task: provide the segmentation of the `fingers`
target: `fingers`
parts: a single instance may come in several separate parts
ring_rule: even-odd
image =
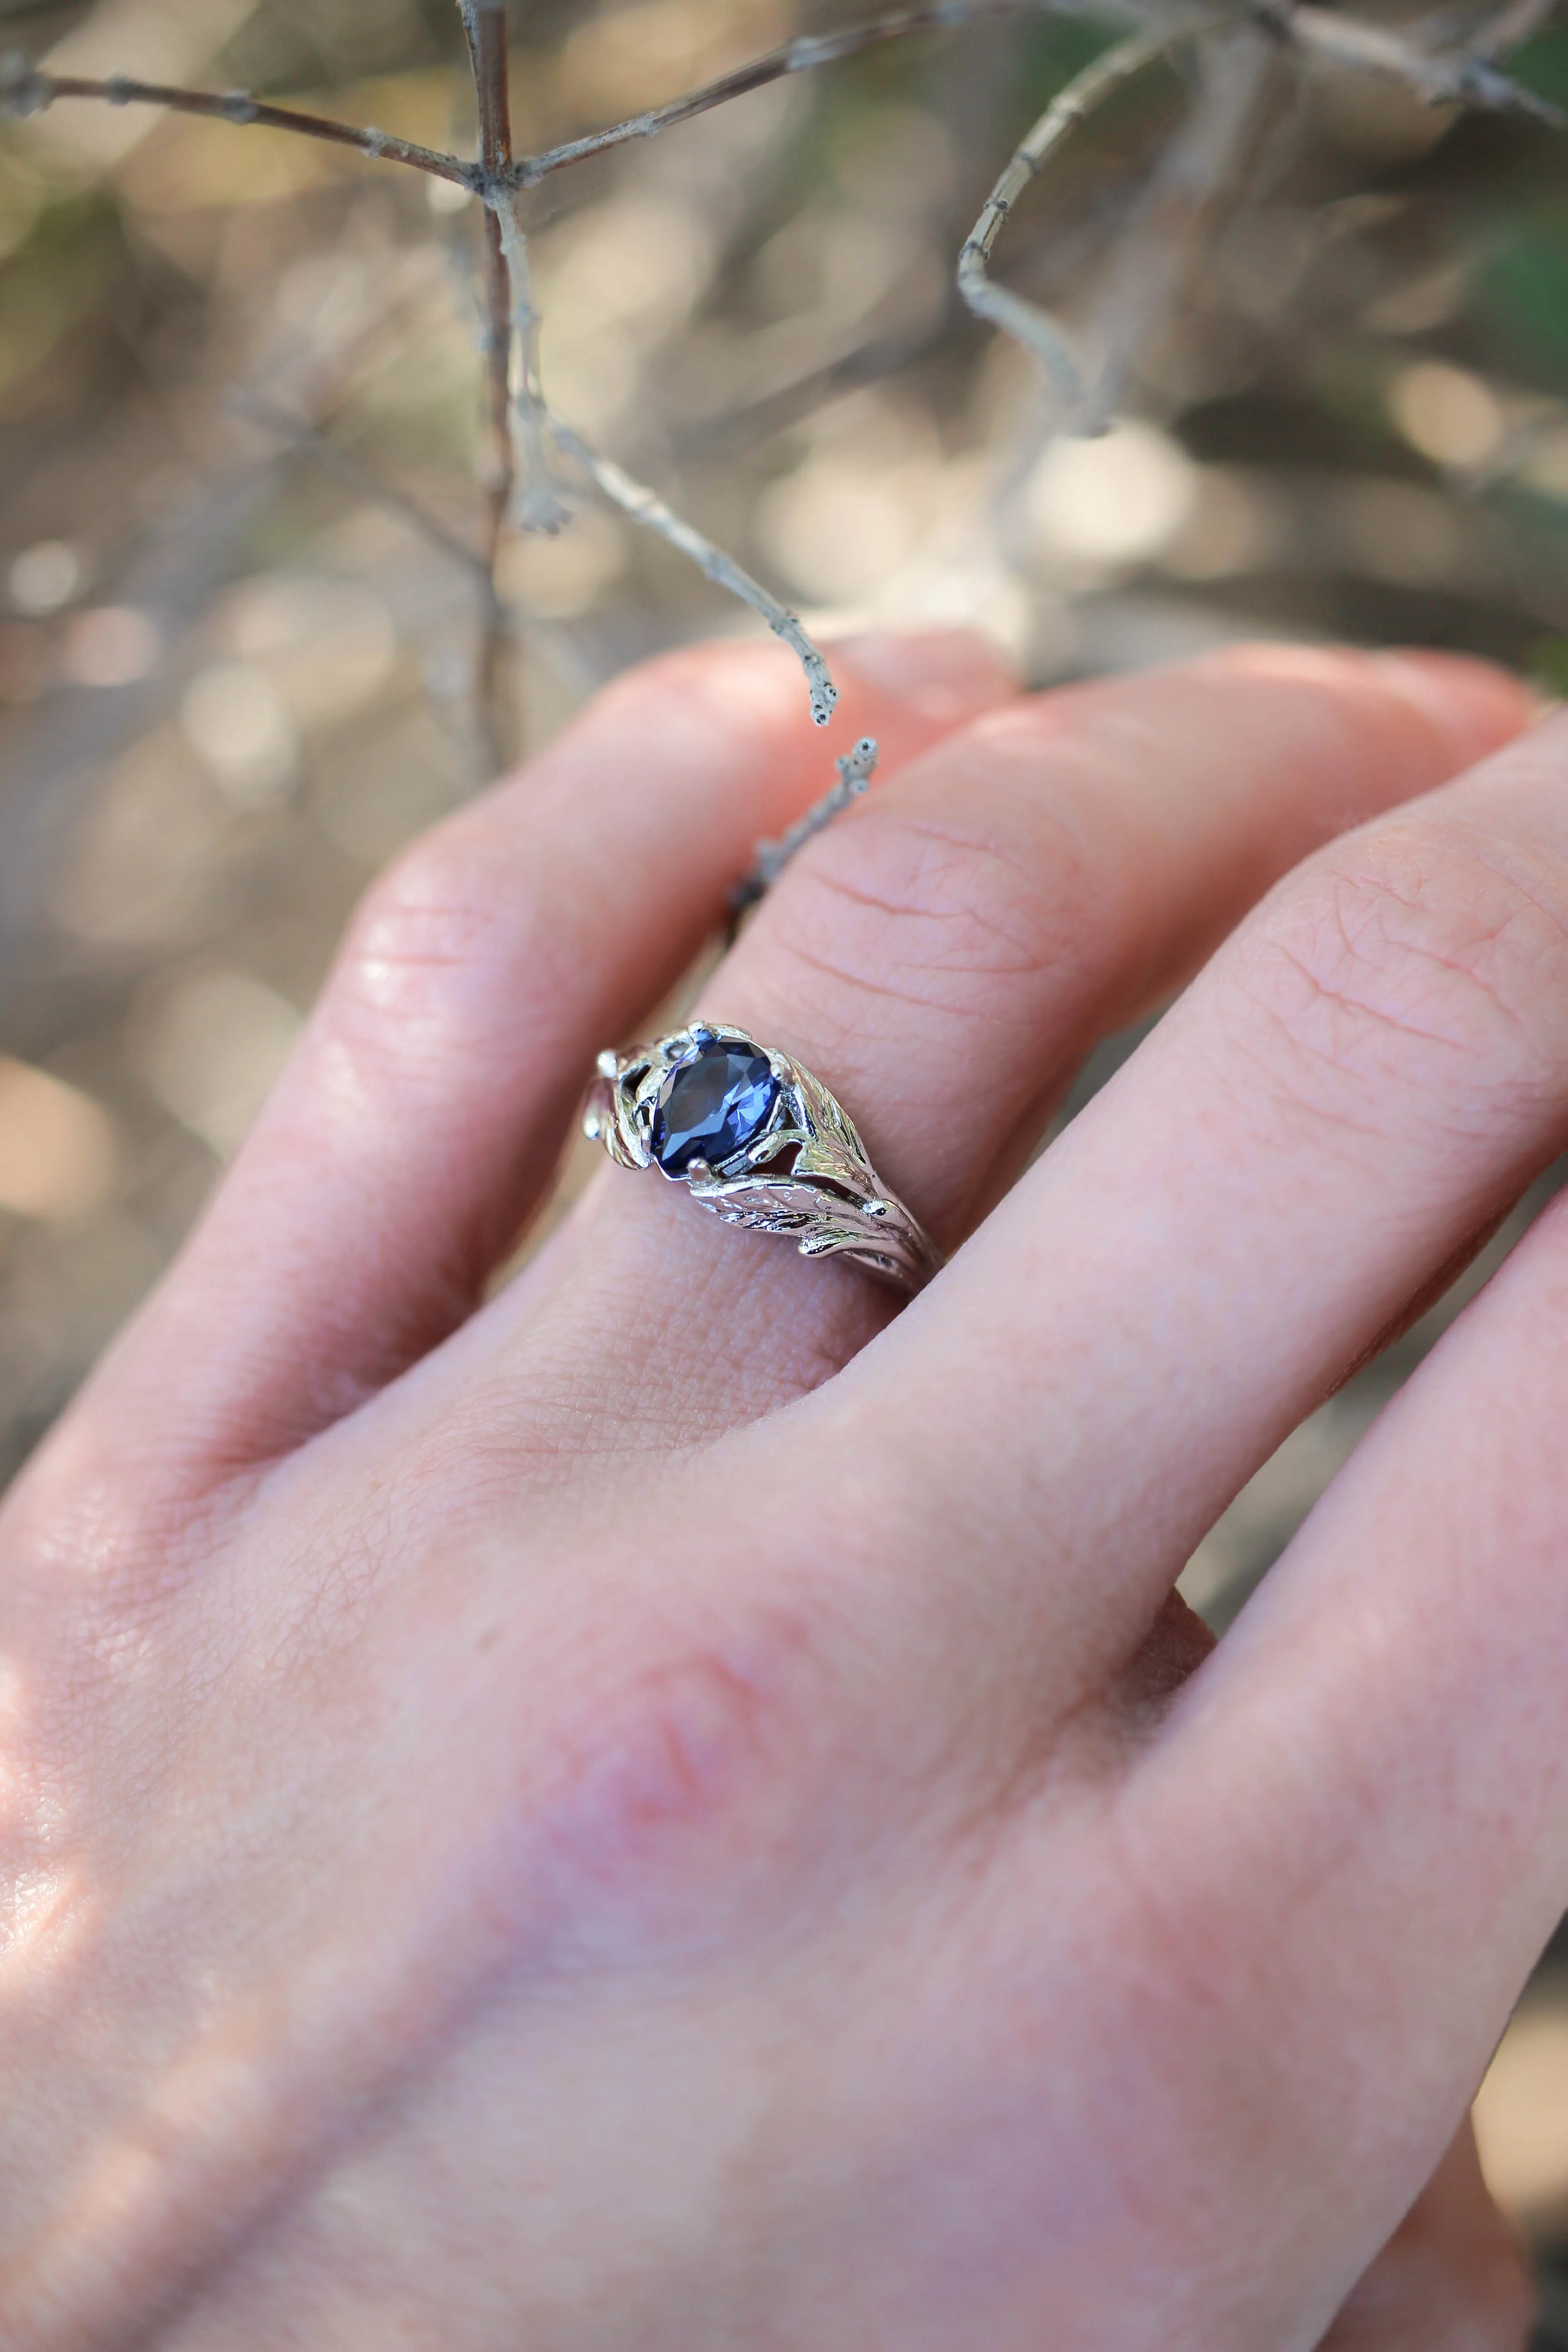
[[[989,1221],[956,1265],[847,1380],[834,1412],[888,1429],[886,1507],[911,1560],[929,1562],[932,1593],[961,1606],[977,1548],[987,1556],[988,1606],[1010,1612],[1023,1673],[1048,1657],[1067,1707],[1114,1671],[1151,1622],[1184,1559],[1247,1476],[1427,1281],[1521,1192],[1568,1131],[1568,722],[1551,720],[1441,793],[1332,845],[1294,874],[1220,952],[1159,1029]],[[1076,1637],[1068,1654],[1058,1636],[1069,1612]]]
[[[858,1558],[874,1523],[897,1570],[900,1627],[917,1622],[949,1708],[956,1690],[1004,1754],[1026,1754],[1120,1666],[1200,1531],[1254,1462],[1563,1139],[1568,1113],[1568,727],[1552,721],[1456,786],[1343,844],[1289,880],[931,1290],[838,1381],[792,1417],[776,1486],[847,1495],[835,1540]],[[1568,1900],[1568,1201],[1548,1213],[1400,1396],[1158,1733],[1141,1717],[1138,1762],[1115,1808],[1115,1853],[1133,1926],[1157,1935],[1179,1997],[1167,2022],[1179,2112],[1245,2082],[1247,2136],[1231,2153],[1250,2184],[1322,2179],[1324,2214],[1302,2221],[1302,2277],[1359,2215],[1392,2231],[1466,2106],[1531,1965]],[[1058,1885],[1032,1808],[1006,1854],[1010,1897],[1037,1933],[1054,1915]]]
[[[1525,2352],[1537,2306],[1529,2259],[1521,2239],[1497,2209],[1482,2179],[1471,2126],[1468,2119],[1433,2178],[1349,2297],[1319,2352]]]
[[[952,1246],[1009,1183],[1073,1064],[1098,1034],[1128,1021],[1183,981],[1279,873],[1346,823],[1444,778],[1519,724],[1518,690],[1479,665],[1258,646],[1161,674],[1071,689],[1010,705],[965,729],[816,845],[764,908],[742,949],[710,984],[703,1001],[832,1068],[834,1084],[871,1119],[888,1177]]]
[[[990,713],[889,782],[800,855],[701,996],[700,1011],[796,1055],[849,1109],[882,1176],[951,1248],[1014,1176],[1055,1098],[1093,1039],[1179,982],[1272,877],[1346,823],[1437,782],[1523,723],[1519,689],[1479,665],[1259,647],[1170,672],[1046,695]],[[661,1430],[748,1419],[836,1370],[889,1310],[856,1270],[802,1261],[773,1239],[742,1234],[696,1213],[679,1187],[616,1171],[524,1294],[492,1309],[520,1351],[509,1382],[552,1349],[597,1402],[613,1357],[619,1406]]]
[[[1474,2087],[1532,1963],[1568,1903],[1568,1200],[1560,1197],[1397,1396],[1181,1701],[1121,1816],[1135,1854],[1168,1854],[1179,1810],[1184,1842],[1174,1899],[1218,1946],[1244,1922],[1247,1967],[1288,2011],[1299,2076],[1317,2049],[1355,2049],[1364,2062],[1281,2088],[1280,2103],[1327,2145],[1338,2134],[1357,2151],[1351,2190],[1409,2166],[1411,2128],[1426,2128]]]
[[[205,1448],[248,1457],[339,1413],[458,1321],[552,1171],[596,1049],[657,1003],[698,950],[759,835],[775,833],[824,788],[828,752],[806,719],[796,677],[772,647],[683,652],[612,687],[543,756],[408,851],[372,891],[355,920],[300,1049],[135,1349],[156,1356],[166,1438],[170,1349],[193,1370],[184,1410]],[[867,639],[844,650],[841,679],[858,724],[879,736],[890,767],[1012,690],[994,658],[976,638]]]

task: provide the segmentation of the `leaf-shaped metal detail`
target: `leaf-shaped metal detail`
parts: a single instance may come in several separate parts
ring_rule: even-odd
[[[939,1268],[942,1259],[913,1215],[879,1181],[855,1124],[826,1087],[793,1057],[760,1047],[742,1031],[709,1024],[668,1035],[622,1059],[605,1054],[584,1114],[584,1129],[623,1166],[645,1169],[653,1164],[649,1140],[654,1108],[668,1072],[708,1038],[767,1055],[780,1088],[767,1129],[717,1170],[695,1160],[682,1178],[697,1203],[730,1223],[795,1239],[802,1255],[847,1255],[874,1275],[910,1293],[921,1287]]]

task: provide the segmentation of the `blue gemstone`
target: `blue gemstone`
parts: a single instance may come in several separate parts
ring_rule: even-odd
[[[716,1167],[748,1144],[765,1127],[778,1093],[778,1083],[765,1056],[752,1050],[712,1040],[704,1043],[665,1078],[656,1103],[650,1139],[653,1157],[665,1174],[680,1177],[699,1157]]]

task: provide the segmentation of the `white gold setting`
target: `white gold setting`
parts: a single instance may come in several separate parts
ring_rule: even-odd
[[[799,1063],[729,1025],[700,1022],[622,1055],[602,1053],[583,1119],[584,1132],[624,1168],[656,1169],[668,1181],[685,1182],[694,1201],[726,1222],[793,1239],[803,1256],[846,1255],[890,1286],[910,1295],[923,1287],[942,1265],[941,1255],[912,1213],[878,1178],[854,1123],[826,1087]],[[656,1118],[673,1077],[717,1050],[764,1059],[775,1087],[764,1118],[714,1163],[693,1156],[678,1171],[662,1167],[656,1150]]]

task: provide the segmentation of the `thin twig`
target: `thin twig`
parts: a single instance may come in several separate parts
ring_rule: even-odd
[[[497,593],[493,572],[482,552],[468,544],[408,495],[382,481],[310,422],[258,394],[242,391],[231,395],[226,404],[230,412],[278,437],[292,454],[301,456],[350,489],[404,519],[428,545],[458,564],[479,589],[488,612],[493,607],[504,617],[507,607]]]
[[[578,466],[608,500],[695,563],[708,578],[751,606],[796,655],[805,677],[814,722],[826,726],[839,698],[826,662],[795,615],[721,550],[678,515],[654,492],[597,453],[568,425],[546,411],[550,435],[562,454]]]
[[[0,59],[0,116],[20,117],[42,112],[62,100],[90,100],[116,106],[144,104],[183,113],[218,119],[238,127],[268,127],[350,148],[369,159],[397,163],[472,190],[479,178],[473,163],[372,127],[360,127],[261,100],[244,89],[208,93],[117,75],[103,79],[47,73],[21,56]]]
[[[1553,12],[1557,0],[1507,0],[1507,4],[1480,26],[1464,46],[1473,58],[1491,59],[1521,47],[1546,25]]]
[[[1492,0],[1456,0],[1456,4],[1425,16],[1405,27],[1408,38],[1413,33],[1426,52],[1461,51],[1472,57],[1491,59],[1509,53],[1530,40],[1552,17],[1558,0],[1505,0],[1500,7]]]
[[[1472,48],[1443,52],[1424,48],[1387,27],[1292,0],[1252,0],[1258,17],[1303,51],[1401,82],[1430,103],[1458,105],[1527,116],[1557,130],[1568,129],[1568,112],[1525,88]]]
[[[582,646],[566,628],[526,611],[500,593],[492,572],[480,552],[406,493],[392,486],[350,456],[319,425],[257,394],[242,393],[230,397],[230,410],[279,438],[290,457],[309,463],[373,505],[405,520],[425,542],[460,569],[477,591],[485,618],[514,643],[542,648],[578,696],[587,696],[603,679],[585,661]]]
[[[758,843],[752,870],[731,892],[731,915],[736,919],[773,887],[783,870],[802,847],[868,789],[879,761],[879,745],[873,737],[859,738],[849,752],[837,758],[837,781],[784,835]]]
[[[1568,128],[1568,116],[1503,74],[1473,49],[1440,55],[1378,26],[1294,0],[1248,0],[1245,16],[1233,5],[1207,8],[1140,33],[1104,52],[1060,92],[1013,155],[958,259],[957,288],[973,312],[1013,336],[1039,362],[1056,398],[1055,426],[1069,422],[1080,430],[1101,430],[1119,396],[1131,352],[1125,319],[1110,340],[1101,385],[1086,393],[1079,355],[1062,329],[1043,308],[994,283],[987,268],[999,234],[1029,183],[1075,128],[1114,90],[1148,66],[1203,35],[1251,19],[1300,48],[1399,79],[1432,102],[1453,102],[1526,114],[1557,128]],[[1210,121],[1201,107],[1190,128],[1191,154],[1179,144],[1155,179],[1155,196],[1168,178],[1174,196],[1173,224],[1218,190],[1214,159],[1243,136],[1260,73],[1250,62],[1232,91],[1216,93]],[[1132,239],[1126,276],[1149,289],[1148,255]],[[1536,0],[1516,0],[1517,22],[1526,25],[1525,7]]]
[[[522,187],[612,148],[657,135],[726,102],[802,71],[851,58],[878,46],[926,32],[954,28],[978,19],[1024,13],[1099,16],[1122,24],[1145,18],[1152,12],[1133,0],[927,0],[927,5],[908,7],[829,35],[797,37],[664,105],[516,162],[513,176]],[[1556,111],[1496,70],[1474,70],[1484,52],[1473,45],[1468,74],[1459,60],[1446,61],[1391,34],[1384,37],[1376,69],[1393,73],[1423,94],[1557,120]],[[1291,0],[1236,0],[1227,13],[1239,18],[1253,14],[1303,47],[1333,51],[1333,28],[1348,20],[1329,16],[1326,29],[1311,20],[1328,16],[1321,10],[1292,7]],[[1532,24],[1552,0],[1514,0],[1522,22]],[[1522,36],[1505,31],[1483,54],[1494,55]]]
[[[519,191],[502,188],[493,193],[492,202],[510,287],[511,327],[518,355],[515,413],[521,427],[523,462],[521,492],[515,516],[524,529],[552,534],[569,521],[571,515],[551,484],[548,459],[549,421],[540,377],[539,358],[540,317],[534,302],[527,241],[521,216],[521,199]]]
[[[953,28],[979,18],[1057,8],[1075,16],[1104,14],[1123,21],[1142,12],[1119,0],[926,0],[926,4],[906,7],[829,35],[798,37],[664,105],[517,162],[518,184],[527,186],[563,168],[630,142],[648,138],[738,98],[797,73],[860,55],[875,47],[921,33]]]
[[[1192,247],[1230,184],[1240,152],[1253,127],[1274,50],[1259,28],[1242,23],[1199,45],[1200,90],[1185,121],[1168,143],[1130,220],[1120,235],[1088,340],[1096,349],[1096,377],[1072,429],[1088,436],[1103,432],[1121,404],[1141,353],[1149,348],[1175,307],[1187,280]]]
[[[491,432],[489,535],[490,560],[494,562],[510,506],[515,478],[510,374],[512,336],[510,287],[499,218],[495,210],[487,207],[484,222],[485,367]],[[468,39],[478,108],[480,158],[486,187],[500,185],[512,163],[506,17],[502,0],[463,0],[463,18]]]
[[[1151,181],[1142,206],[1152,238],[1120,267],[1104,306],[1103,368],[1089,413],[1073,345],[1046,312],[992,282],[987,270],[996,238],[1027,184],[1072,130],[1106,95],[1156,59],[1219,26],[1262,25],[1295,51],[1395,79],[1431,101],[1511,111],[1562,129],[1568,115],[1505,75],[1492,60],[1540,26],[1552,0],[1506,0],[1464,41],[1434,19],[1402,33],[1302,0],[1223,0],[1158,25],[1149,21],[1155,0],[921,0],[840,32],[794,39],[667,105],[528,158],[512,154],[504,0],[458,0],[468,42],[479,113],[480,152],[477,162],[236,91],[209,93],[129,79],[52,75],[20,58],[0,60],[0,116],[27,116],[69,98],[152,107],[300,134],[420,171],[477,194],[484,207],[484,353],[489,433],[485,548],[477,555],[405,499],[370,487],[480,578],[486,629],[479,668],[487,727],[497,728],[500,642],[512,619],[496,590],[496,561],[509,518],[547,530],[567,519],[549,478],[552,450],[580,467],[601,494],[757,612],[796,655],[806,675],[815,720],[826,724],[837,698],[825,662],[796,617],[736,562],[546,409],[521,193],[561,168],[675,126],[772,82],[910,37],[1026,11],[1098,16],[1143,28],[1107,52],[1062,91],[1015,154],[959,258],[958,289],[973,311],[1018,338],[1041,363],[1064,410],[1101,424],[1170,289],[1174,260],[1212,200],[1247,122],[1261,69],[1237,47]],[[866,786],[876,749],[868,740],[839,761],[839,783],[780,841],[763,844],[737,903],[761,894],[795,849]],[[358,471],[327,443],[309,454],[346,479]]]
[[[977,18],[1056,8],[1068,15],[1103,14],[1123,21],[1140,12],[1131,0],[926,0],[926,5],[912,6],[830,36],[799,37],[656,110],[526,159],[509,160],[508,182],[521,188],[589,156],[684,122],[732,99],[792,74],[841,60],[884,43],[925,31],[954,27]],[[242,125],[260,124],[350,147],[368,158],[402,163],[485,195],[485,166],[369,127],[360,127],[258,100],[247,90],[211,93],[117,76],[105,79],[49,75],[19,55],[0,63],[0,114],[21,115],[43,111],[61,99],[95,100],[115,105],[143,103]],[[484,102],[474,18],[492,11],[493,0],[458,0],[468,37],[483,131]]]
[[[910,7],[831,35],[799,37],[668,103],[511,164],[510,183],[522,188],[588,157],[677,126],[731,100],[801,71],[845,59],[885,43],[984,18],[1048,9],[1080,17],[1088,13],[1124,23],[1147,13],[1131,0],[926,0],[926,5]],[[1545,0],[1519,0],[1518,10],[1504,10],[1501,27],[1453,55],[1423,47],[1378,26],[1287,0],[1237,0],[1234,15],[1253,15],[1297,46],[1391,75],[1434,101],[1527,113],[1560,128],[1568,122],[1563,112],[1489,65],[1489,58],[1526,36],[1550,9]],[[103,79],[50,75],[16,57],[0,68],[0,115],[40,112],[62,99],[90,99],[113,104],[143,103],[245,125],[259,124],[346,146],[371,159],[397,163],[484,194],[482,166],[372,127],[356,126],[258,100],[249,91],[204,92],[118,76]]]
[[[960,251],[956,283],[964,300],[978,316],[1012,335],[1041,364],[1065,413],[1076,411],[1083,402],[1084,387],[1078,355],[1058,326],[1042,309],[991,280],[987,267],[998,236],[1026,187],[1068,135],[1113,91],[1142,69],[1222,20],[1222,12],[1212,8],[1141,33],[1106,51],[1060,91],[1020,144],[996,183],[975,227]]]
[[[504,646],[492,584],[516,482],[510,387],[513,335],[510,280],[499,213],[487,203],[483,225],[483,327],[481,345],[488,403],[489,447],[486,468],[487,515],[484,561],[493,590],[476,666],[476,700],[481,729],[489,740],[494,767],[502,767],[511,748],[502,719],[500,691]],[[476,93],[483,190],[499,189],[510,172],[512,161],[507,32],[503,0],[459,0]]]
[[[511,154],[505,0],[458,0],[472,60],[480,119],[482,179],[479,189],[486,208],[488,339],[492,409],[506,488],[496,519],[497,535],[513,504],[518,471],[513,428],[520,424],[522,445],[521,493],[514,515],[524,529],[554,532],[571,519],[549,483],[544,410],[538,362],[539,316],[532,298],[531,273]],[[514,350],[517,381],[514,398],[512,382]]]
[[[665,446],[677,459],[695,455],[711,457],[743,441],[749,444],[781,431],[841,393],[878,382],[904,370],[936,347],[957,321],[958,305],[945,301],[919,324],[909,329],[868,334],[826,360],[808,360],[802,372],[730,405],[707,412],[696,407],[665,436]]]

